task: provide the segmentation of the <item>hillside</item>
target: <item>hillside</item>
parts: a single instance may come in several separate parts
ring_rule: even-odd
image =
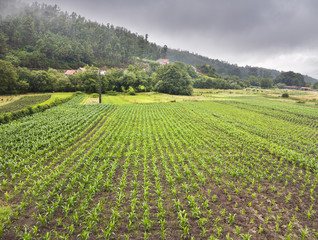
[[[216,59],[212,59],[193,53],[187,51],[183,51],[171,49],[167,52],[167,56],[172,62],[176,61],[180,61],[192,65],[200,64],[201,65],[207,64],[211,66],[216,69],[217,73],[224,75],[231,75],[229,76],[235,75],[241,78],[248,78],[249,76],[253,76],[265,78],[271,78],[273,79],[282,73],[280,71],[273,69],[269,69],[258,67],[252,66],[248,66],[242,67],[235,64],[231,64],[227,62]],[[313,83],[318,82],[318,80],[309,76],[304,75],[305,82],[309,83]]]
[[[122,27],[116,27],[109,23],[105,25],[88,20],[84,17],[76,14],[74,12],[70,14],[63,11],[57,6],[35,3],[31,5],[22,5],[16,1],[3,0],[0,4],[0,58],[9,61],[17,66],[39,69],[55,68],[60,69],[77,68],[86,64],[98,66],[104,66],[117,67],[134,63],[136,58],[146,58],[152,60],[156,60],[159,58],[169,58],[171,62],[180,61],[192,65],[201,64],[207,64],[215,68],[217,72],[223,76],[237,76],[241,78],[247,78],[252,75],[258,77],[275,79],[280,73],[278,70],[247,66],[243,67],[215,59],[211,59],[191,52],[162,47],[154,43],[148,42],[148,35],[143,36],[132,32]],[[308,76],[304,76],[306,82],[311,83],[317,82],[318,80]]]
[[[318,81],[318,79],[316,79],[307,75],[304,75],[304,78],[305,82],[312,83],[317,83]]]
[[[115,66],[131,63],[135,57],[154,59],[160,58],[161,47],[153,43],[148,42],[147,37],[132,33],[127,29],[119,27],[115,27],[110,24],[101,24],[88,20],[74,12],[70,14],[66,12],[61,11],[57,5],[54,6],[43,4],[34,3],[30,6],[26,6],[20,9],[16,9],[13,1],[6,4],[2,5],[2,16],[0,20],[1,33],[0,34],[0,55],[2,59],[8,60],[17,66],[21,66],[31,68],[76,68],[87,64]],[[12,14],[4,16],[7,7]]]

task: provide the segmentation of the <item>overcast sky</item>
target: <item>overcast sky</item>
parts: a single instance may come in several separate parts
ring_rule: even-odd
[[[318,78],[318,0],[313,0],[37,0],[41,2],[59,5],[62,11],[75,12],[88,19],[103,23],[108,23],[126,28],[141,35],[149,34],[149,41],[154,42],[162,46],[166,44],[170,48],[175,48],[197,53],[215,59],[223,60],[241,66],[249,65],[270,68],[285,71],[295,71]],[[33,2],[33,0],[23,0],[27,2]]]

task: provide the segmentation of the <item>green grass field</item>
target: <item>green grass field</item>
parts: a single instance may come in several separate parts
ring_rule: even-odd
[[[124,99],[124,97],[119,95],[114,96],[104,95],[102,97],[102,103],[107,104],[120,104],[118,105],[125,104],[129,104],[132,103]]]
[[[153,93],[139,93],[135,95],[122,95],[121,97],[125,102],[132,103],[151,103],[166,102],[170,101],[170,99],[174,98],[169,95]]]
[[[55,101],[57,99],[64,99],[72,96],[73,94],[72,92],[62,93],[63,92],[60,92],[56,93],[50,93],[51,97],[46,101],[40,104],[41,105],[50,104],[50,103]]]
[[[124,104],[141,103],[154,103],[173,102],[196,101],[202,101],[211,100],[220,97],[224,98],[225,94],[224,96],[211,96],[213,95],[207,93],[201,94],[195,94],[192,96],[183,96],[164,94],[160,93],[148,92],[146,93],[138,93],[135,95],[131,95],[118,93],[118,95],[111,95],[103,94],[102,97],[102,103],[107,104],[116,104],[120,105]],[[98,98],[91,98],[89,94],[86,99],[82,102],[88,104],[98,103]]]
[[[152,103],[165,102],[176,101],[178,98],[182,100],[183,97],[178,97],[166,94],[160,94],[152,92],[148,93],[138,93],[135,95],[131,95],[118,93],[118,95],[111,95],[103,94],[102,97],[102,103],[105,104],[116,104],[120,105],[124,104],[141,103]],[[98,98],[92,98],[89,94],[86,99],[82,102],[85,104],[91,104],[98,103]]]
[[[134,96],[113,96],[106,98],[107,104],[82,104],[86,96],[78,96],[66,103],[37,114],[0,126],[0,209],[10,206],[13,211],[0,211],[0,217],[4,222],[0,228],[1,239],[317,239],[318,235],[318,106],[311,104],[298,104],[293,101],[278,101],[274,98],[240,92],[209,93],[201,102],[198,96],[177,96],[142,94]],[[168,101],[157,103],[148,103],[148,99],[156,98]],[[139,104],[118,104],[127,102]],[[175,98],[177,102],[169,102]]]
[[[294,91],[288,91],[290,95],[290,99],[283,99],[281,96],[283,92],[286,92],[286,90],[274,90],[254,89],[232,90],[199,89],[194,89],[194,94],[191,96],[181,96],[150,92],[144,93],[136,93],[136,95],[129,95],[121,93],[118,93],[118,95],[112,95],[102,94],[102,103],[107,104],[116,104],[120,105],[124,104],[141,103],[151,103],[168,102],[203,101],[218,100],[245,99],[262,98],[266,97],[282,101],[287,101],[292,102],[303,101],[307,103],[318,103],[318,92],[314,92]],[[89,104],[98,103],[98,98],[92,98],[91,95],[87,95],[87,98],[82,102],[85,104]]]

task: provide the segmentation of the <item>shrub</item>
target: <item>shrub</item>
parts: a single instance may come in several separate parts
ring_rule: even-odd
[[[128,90],[127,91],[128,94],[131,95],[135,95],[135,91],[133,87],[130,86]]]
[[[114,91],[110,90],[112,91],[107,91],[106,94],[113,96],[119,95],[118,94],[118,92]]]
[[[140,85],[137,87],[137,91],[140,92],[146,92],[146,90],[145,86],[141,85]]]
[[[288,98],[289,96],[290,95],[286,92],[282,94],[283,99],[284,98]]]
[[[11,119],[11,115],[10,117],[11,114],[9,113],[5,113],[3,116],[4,123],[8,123]]]
[[[30,107],[27,107],[27,109],[30,115],[31,114],[34,112],[34,111],[32,106],[28,106]]]
[[[90,95],[92,96],[90,97],[95,98],[99,98],[99,94],[98,93],[94,93]]]

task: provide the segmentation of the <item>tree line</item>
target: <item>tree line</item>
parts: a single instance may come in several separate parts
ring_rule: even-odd
[[[97,93],[99,90],[99,77],[101,78],[101,85],[103,94],[109,91],[124,92],[132,94],[136,92],[156,91],[165,93],[191,95],[193,82],[197,75],[191,66],[178,62],[162,66],[154,61],[143,66],[147,66],[147,70],[136,66],[130,65],[125,69],[118,69],[114,68],[108,69],[104,75],[99,76],[99,69],[97,67],[86,65],[83,71],[79,71],[73,74],[67,76],[62,72],[52,68],[45,70],[33,70],[23,67],[16,67],[8,61],[0,60],[0,94],[12,94],[32,92],[50,92],[54,91],[71,92],[81,91],[89,93]]]
[[[240,78],[236,75],[226,75],[226,76],[217,73],[216,69],[206,64],[201,65],[196,63],[196,67],[202,74],[194,83],[194,88],[201,88],[232,89],[237,89],[249,87],[260,87],[266,89],[275,87],[279,88],[283,88],[287,86],[298,86],[296,87],[310,86],[318,90],[318,82],[310,84],[305,82],[305,77],[301,74],[290,71],[281,73],[273,79],[268,77],[257,76],[256,71],[254,74],[244,78]]]
[[[271,88],[275,86],[281,88],[289,84],[300,86],[304,83],[303,77],[299,74],[290,72],[283,73],[273,80],[268,78],[259,78],[252,76],[246,79],[242,79],[235,76],[229,76],[222,78],[210,65],[197,65],[197,69],[181,62],[177,62],[165,65],[161,65],[153,61],[146,63],[140,63],[140,66],[129,65],[127,69],[120,69],[112,68],[107,70],[105,75],[100,76],[101,82],[102,92],[106,93],[110,91],[123,92],[131,94],[138,92],[154,91],[171,94],[192,95],[193,88],[238,89],[249,87]],[[79,71],[74,74],[66,75],[62,72],[52,68],[45,70],[33,70],[23,67],[16,67],[8,61],[0,60],[0,94],[9,94],[33,92],[50,92],[55,91],[72,92],[81,91],[89,93],[97,93],[99,90],[99,68],[87,65],[84,67],[85,71]],[[314,85],[318,89],[318,84]]]

